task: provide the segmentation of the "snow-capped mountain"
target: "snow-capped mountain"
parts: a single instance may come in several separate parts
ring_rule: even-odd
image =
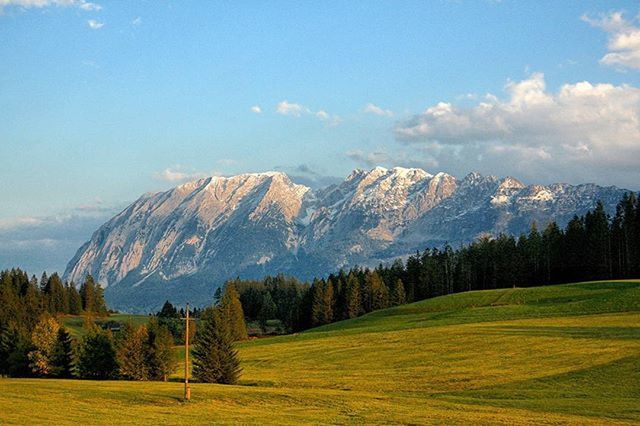
[[[447,242],[453,245],[469,242],[483,233],[526,233],[534,220],[542,226],[552,219],[563,225],[575,214],[583,214],[601,200],[610,213],[625,191],[614,187],[601,187],[591,184],[573,186],[564,184],[526,186],[514,178],[499,178],[472,173],[461,180],[445,173],[432,175],[420,169],[378,167],[369,171],[355,170],[341,183],[316,191],[294,183],[284,173],[276,172],[246,174],[230,177],[211,177],[184,184],[165,192],[144,195],[97,230],[89,242],[82,246],[67,266],[65,278],[79,282],[90,272],[105,287],[109,304],[116,308],[141,311],[157,308],[166,298],[176,302],[208,303],[216,287],[232,277],[252,278],[282,272],[306,279],[357,264],[372,265]]]

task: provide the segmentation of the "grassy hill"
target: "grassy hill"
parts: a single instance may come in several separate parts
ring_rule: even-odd
[[[573,284],[561,286],[471,292],[437,298],[373,313],[357,319],[329,325],[294,335],[249,341],[238,345],[244,372],[239,386],[192,384],[192,402],[182,403],[182,385],[178,382],[161,383],[105,382],[19,379],[0,379],[0,423],[73,422],[100,424],[191,424],[221,422],[296,424],[311,423],[518,424],[639,424],[640,414],[640,280]]]

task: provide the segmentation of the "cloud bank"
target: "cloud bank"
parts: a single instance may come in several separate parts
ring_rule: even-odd
[[[506,87],[507,98],[502,99],[490,94],[482,101],[471,107],[460,107],[448,102],[441,102],[427,108],[421,113],[399,123],[395,129],[396,139],[407,144],[422,144],[437,164],[447,165],[458,159],[467,159],[493,166],[496,170],[516,174],[520,171],[526,176],[553,176],[557,179],[601,179],[605,182],[621,177],[619,181],[631,183],[637,179],[640,166],[640,89],[629,85],[595,84],[586,81],[561,86],[557,92],[547,91],[543,73],[536,73],[522,81],[508,83]]]

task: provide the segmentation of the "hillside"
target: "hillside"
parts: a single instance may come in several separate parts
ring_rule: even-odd
[[[284,273],[305,280],[355,265],[374,265],[447,243],[455,247],[472,241],[480,235],[504,233],[516,235],[528,231],[535,220],[541,227],[554,220],[562,227],[575,215],[583,215],[601,200],[607,212],[612,214],[625,191],[614,187],[602,187],[592,184],[576,185],[560,184],[527,186],[512,177],[500,178],[472,173],[462,179],[443,173],[432,174],[420,169],[377,167],[369,171],[355,170],[341,183],[317,190],[294,183],[286,174],[279,172],[251,173],[228,177],[215,176],[183,184],[164,192],[144,195],[98,229],[69,262],[63,278],[79,283],[90,273],[106,288],[105,297],[112,308],[130,312],[156,311],[167,298],[178,304],[189,302],[200,305],[209,303],[216,287],[232,277],[261,278],[268,274]]]
[[[180,383],[151,383],[0,379],[0,406],[12,408],[0,412],[0,423],[64,422],[174,424],[224,422],[293,424],[310,423],[529,424],[637,424],[640,420],[640,407],[636,398],[640,393],[640,281],[580,283],[559,286],[472,292],[440,297],[382,311],[294,335],[245,342],[239,345],[244,372],[239,386],[192,384],[192,403],[181,403],[182,387]]]

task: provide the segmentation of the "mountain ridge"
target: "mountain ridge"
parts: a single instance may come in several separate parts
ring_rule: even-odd
[[[433,175],[421,169],[396,167],[391,169],[377,167],[370,170],[356,169],[340,183],[316,190],[295,183],[283,172],[248,173],[226,177],[208,177],[185,183],[163,192],[145,194],[98,229],[69,262],[64,277],[79,283],[89,273],[107,287],[105,294],[112,307],[131,310],[153,310],[167,298],[178,302],[207,303],[218,285],[233,277],[256,278],[281,272],[307,279],[357,264],[374,265],[433,246],[465,244],[484,234],[527,232],[533,220],[543,225],[553,219],[563,226],[574,214],[583,214],[601,200],[610,214],[626,189],[588,184],[525,185],[514,177],[497,178],[473,172],[461,179],[442,172]]]

